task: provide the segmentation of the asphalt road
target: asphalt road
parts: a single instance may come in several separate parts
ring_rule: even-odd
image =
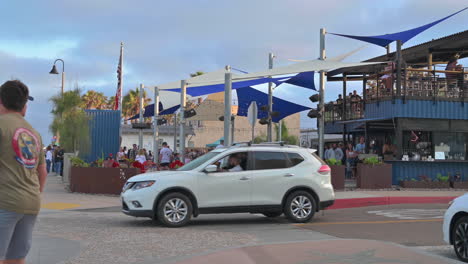
[[[28,260],[34,264],[45,263],[49,264],[60,263],[133,263],[172,263],[179,260],[184,260],[188,257],[221,250],[248,246],[309,241],[332,241],[338,239],[363,239],[392,242],[444,257],[449,262],[454,259],[454,252],[443,242],[441,229],[443,213],[447,206],[440,204],[431,205],[425,204],[416,205],[397,205],[331,210],[318,213],[311,223],[303,224],[291,224],[284,217],[268,218],[261,215],[240,214],[226,215],[203,215],[194,219],[189,226],[176,229],[165,228],[147,219],[129,217],[124,215],[116,207],[87,210],[49,211],[41,213],[34,237],[32,251]]]

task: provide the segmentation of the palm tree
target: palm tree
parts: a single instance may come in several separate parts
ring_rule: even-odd
[[[106,96],[101,92],[97,92],[93,90],[88,90],[82,97],[82,104],[81,106],[85,109],[106,109],[108,105],[106,105],[108,100]]]
[[[126,120],[130,118],[139,113],[140,105],[139,88],[134,89],[136,90],[130,90],[123,98],[122,109],[123,115],[125,119]],[[147,94],[146,91],[143,91],[143,107],[147,106],[151,101],[151,99],[147,98]]]
[[[73,152],[80,150],[80,153],[86,153],[89,146],[89,128],[88,124],[89,118],[81,107],[82,103],[82,99],[80,89],[77,88],[66,92],[62,96],[61,94],[53,96],[50,100],[54,106],[52,112],[54,118],[52,123],[49,128],[52,133],[56,135],[60,135],[60,144],[66,151]]]
[[[190,75],[192,78],[198,76],[202,75],[205,73],[202,71],[198,71],[194,73],[191,73]]]
[[[115,102],[115,96],[110,96],[107,101],[106,104],[106,109],[109,110],[114,110]]]

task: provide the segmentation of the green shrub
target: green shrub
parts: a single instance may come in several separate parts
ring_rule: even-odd
[[[71,157],[70,159],[72,167],[89,167],[90,165],[81,159],[82,158],[76,157]]]
[[[383,164],[381,163],[383,162],[379,161],[378,157],[367,157],[369,158],[365,158],[363,162],[365,163],[363,164],[376,165]]]
[[[342,165],[342,161],[340,160],[338,160],[333,158],[331,159],[326,160],[327,164],[330,165]]]

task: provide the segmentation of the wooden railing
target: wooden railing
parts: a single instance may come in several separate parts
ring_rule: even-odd
[[[365,103],[372,103],[386,100],[403,99],[427,100],[454,101],[468,102],[468,67],[457,71],[447,71],[434,66],[432,70],[407,68],[403,69],[402,73],[401,88],[397,90],[396,83],[396,74],[391,71],[382,72],[373,75],[367,76],[367,90],[362,95],[360,100],[346,99],[346,106],[343,110],[343,102],[330,102],[325,105],[325,122],[330,122],[359,119],[364,118],[364,113]]]

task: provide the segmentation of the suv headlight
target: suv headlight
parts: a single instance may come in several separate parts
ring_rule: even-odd
[[[132,185],[132,189],[137,190],[148,187],[152,186],[155,182],[156,181],[144,181],[140,182],[135,182],[133,186]]]

